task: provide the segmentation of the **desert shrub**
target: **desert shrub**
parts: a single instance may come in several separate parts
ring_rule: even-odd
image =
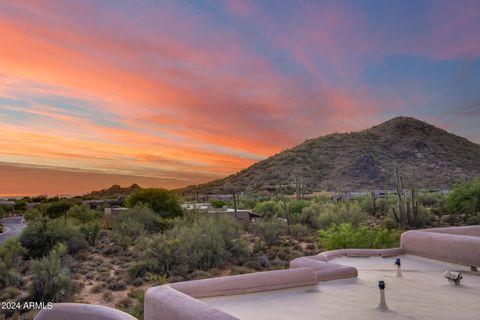
[[[445,203],[445,198],[443,198],[440,194],[436,193],[426,193],[428,194],[423,194],[419,196],[419,200],[420,204],[426,207],[443,207]]]
[[[134,304],[126,310],[124,310],[138,319],[143,319],[144,317],[144,298],[145,292],[142,290],[136,289],[129,292],[128,297],[134,299]]]
[[[412,218],[414,221],[414,227],[419,228],[425,227],[429,225],[430,225],[433,220],[433,216],[430,212],[430,211],[420,204],[418,206],[417,215]]]
[[[131,282],[131,283],[133,286],[137,286],[137,287],[142,285],[143,283],[143,279],[141,278],[134,278]]]
[[[126,220],[130,221],[134,221],[139,223],[143,225],[146,231],[154,233],[167,229],[166,222],[164,218],[160,217],[149,207],[142,204],[138,204],[130,209],[124,211],[115,216],[113,220],[113,224],[122,222]]]
[[[128,197],[126,201],[126,205],[130,208],[134,207],[138,204],[143,204],[149,206],[155,213],[164,218],[172,218],[180,216],[184,213],[179,203],[178,199],[174,193],[165,189],[157,188],[149,188],[140,190],[132,194]]]
[[[396,247],[399,245],[400,231],[396,230],[390,230],[383,228],[370,229],[365,226],[353,227],[352,224],[346,223],[338,225],[334,224],[327,229],[319,231],[319,239],[321,244],[325,249],[329,250],[347,248],[383,248]]]
[[[122,291],[126,289],[127,288],[127,284],[125,281],[121,280],[113,280],[108,282],[107,288],[112,291]]]
[[[255,260],[249,260],[244,263],[243,266],[250,269],[261,270],[262,268],[262,266],[259,261]]]
[[[80,225],[79,229],[80,231],[84,236],[89,245],[93,247],[94,246],[96,242],[101,229],[101,226],[99,221],[93,221]]]
[[[32,221],[38,219],[42,217],[42,213],[37,209],[29,209],[27,210],[26,210],[23,216],[24,216],[25,220],[30,221]]]
[[[106,288],[107,287],[106,283],[105,283],[102,282],[95,285],[90,289],[90,293],[97,294],[103,292]]]
[[[275,216],[281,214],[282,210],[280,206],[276,201],[272,200],[267,200],[269,201],[265,201],[257,203],[254,209],[255,212],[262,215],[263,218],[271,218]]]
[[[113,296],[112,292],[108,291],[107,291],[105,292],[104,292],[102,296],[105,302],[107,302],[107,303],[112,301],[113,300]]]
[[[293,201],[289,201],[288,205],[289,205],[290,214],[293,216],[297,216],[297,215],[301,214],[301,213],[306,206],[307,208],[310,204],[310,202],[302,200],[295,200]]]
[[[358,204],[354,203],[340,203],[336,204],[330,203],[318,203],[314,202],[308,207],[304,208],[300,217],[300,222],[308,225],[314,228],[327,228],[333,224],[350,223],[354,226],[357,226],[366,220],[368,215],[362,210]]]
[[[18,266],[22,263],[22,258],[26,255],[27,251],[16,238],[8,239],[5,243],[0,246],[0,262],[3,262],[7,268],[10,268]]]
[[[288,231],[288,227],[286,223],[278,219],[274,218],[272,219],[262,219],[256,222],[251,225],[251,231],[256,235],[262,238],[268,246],[278,243],[282,235],[286,235]]]
[[[100,211],[96,210],[89,209],[89,208],[83,205],[75,205],[68,209],[68,210],[66,214],[68,218],[72,220],[74,223],[79,224],[83,224],[90,223],[101,218],[102,214]]]
[[[70,271],[62,265],[62,256],[66,253],[66,249],[64,245],[58,245],[46,256],[38,260],[34,260],[32,263],[32,283],[30,291],[32,300],[42,302],[52,302],[65,301],[73,294],[74,290],[73,284],[70,278]]]
[[[246,274],[255,272],[255,269],[253,269],[243,266],[233,266],[231,269],[231,274],[233,275],[242,274]]]
[[[306,225],[298,224],[294,224],[290,226],[290,233],[293,237],[300,238],[307,236],[309,233],[309,229]]]
[[[188,216],[177,221],[173,229],[169,231],[164,235],[159,235],[153,238],[146,252],[147,262],[141,266],[137,264],[137,270],[147,270],[151,272],[157,272],[169,276],[178,274],[183,275],[198,269],[205,270],[216,267],[222,267],[228,262],[238,262],[246,258],[250,255],[248,244],[241,238],[240,225],[232,218],[228,216],[219,214],[206,216],[202,215],[196,216]]]
[[[69,209],[74,206],[74,202],[71,201],[66,199],[62,199],[54,202],[46,203],[45,203],[39,206],[39,210],[46,216],[52,219],[58,218],[66,215]]]
[[[227,203],[221,200],[215,200],[211,202],[212,207],[217,208],[223,208],[226,204]]]
[[[8,287],[0,293],[0,301],[3,301],[12,300],[16,298],[21,295],[22,291],[14,287]]]
[[[37,203],[41,202],[45,202],[47,200],[47,196],[45,195],[39,195],[41,196],[36,196],[31,198],[31,201]]]
[[[113,223],[112,228],[112,238],[118,246],[120,246],[125,253],[129,246],[134,244],[137,240],[143,236],[145,231],[144,226],[140,223],[134,220],[126,219],[119,222]]]
[[[128,308],[132,305],[133,301],[133,300],[127,297],[120,299],[116,305],[116,307],[117,307],[124,310]]]
[[[453,192],[448,195],[446,202],[447,209],[454,214],[464,214],[475,215],[476,213],[480,213],[480,177],[460,184],[455,187]]]
[[[480,223],[480,213],[478,213],[474,215],[470,215],[469,218],[468,216],[465,223],[468,225],[479,225]]]
[[[6,213],[5,209],[1,206],[0,207],[0,219],[4,219],[2,218],[6,217]]]
[[[26,210],[27,206],[27,205],[25,201],[17,201],[14,205],[14,210],[17,211],[22,211]]]
[[[42,218],[29,223],[20,236],[19,240],[22,246],[28,250],[28,254],[30,257],[37,258],[43,256],[53,249],[54,246],[60,243],[64,243],[67,247],[68,253],[73,254],[88,247],[87,241],[77,227],[62,219],[51,220],[51,219]]]
[[[0,261],[0,289],[3,289],[8,286],[12,284],[14,280],[13,276],[10,272],[9,268],[2,262],[4,261]]]
[[[369,214],[369,215],[373,215],[374,213],[374,211],[373,200],[371,196],[364,196],[357,199],[356,200],[362,211],[363,211]],[[380,199],[376,199],[377,214],[380,208],[378,205],[378,203]]]

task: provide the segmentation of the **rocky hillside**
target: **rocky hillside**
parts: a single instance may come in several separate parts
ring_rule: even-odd
[[[419,120],[407,117],[398,117],[366,130],[358,132],[333,134],[305,141],[304,143],[261,161],[231,176],[201,185],[188,187],[180,191],[184,193],[223,193],[230,189],[241,191],[258,191],[264,189],[270,189],[279,183],[295,185],[295,181],[302,181],[308,191],[327,190],[331,191],[366,190],[373,188],[394,188],[394,170],[397,165],[401,173],[407,181],[414,169],[417,176],[417,185],[426,188],[446,188],[466,179],[480,174],[480,145]]]

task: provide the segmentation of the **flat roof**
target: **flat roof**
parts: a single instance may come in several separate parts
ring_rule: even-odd
[[[322,319],[353,319],[358,320],[383,319],[446,319],[467,320],[478,319],[480,312],[480,272],[471,272],[469,267],[411,255],[401,255],[402,277],[397,277],[394,262],[397,257],[387,258],[376,257],[364,258],[340,257],[329,262],[357,267],[359,274],[358,278],[322,282],[313,286],[239,295],[204,298],[199,300],[241,319],[315,320]],[[379,302],[378,280],[384,280],[386,284],[386,300],[389,311],[380,311],[375,309]],[[463,277],[460,285],[450,284],[444,277],[444,270],[462,271]]]

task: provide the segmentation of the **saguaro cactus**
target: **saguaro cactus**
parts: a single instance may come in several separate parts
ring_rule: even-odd
[[[401,227],[411,226],[412,227],[416,227],[418,214],[418,191],[416,183],[416,174],[414,169],[413,173],[412,178],[410,185],[410,199],[406,199],[403,193],[405,187],[403,179],[399,172],[398,165],[395,169],[396,182],[396,186],[398,202],[398,212],[394,207],[393,213],[398,225]]]

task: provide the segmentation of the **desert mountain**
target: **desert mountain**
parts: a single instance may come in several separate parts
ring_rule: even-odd
[[[417,177],[417,185],[424,188],[447,188],[468,178],[480,175],[480,145],[419,120],[408,117],[398,117],[366,130],[357,132],[332,134],[308,140],[301,144],[272,156],[228,177],[197,186],[190,186],[179,191],[183,193],[224,193],[229,190],[246,191],[258,191],[264,189],[269,189],[280,184],[295,185],[295,181],[301,181],[308,191],[330,190],[355,191],[368,190],[372,188],[394,188],[394,170],[397,165],[401,174],[408,181],[414,169]]]

